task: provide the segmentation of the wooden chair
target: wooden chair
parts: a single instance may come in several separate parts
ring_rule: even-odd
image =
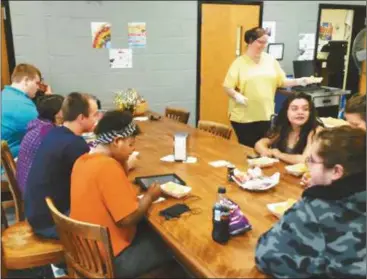
[[[8,146],[6,141],[1,141],[1,165],[3,166],[7,180],[1,180],[1,188],[4,192],[8,191],[10,192],[14,202],[16,219],[17,222],[24,221],[25,217],[24,216],[24,212],[22,196],[16,180],[16,165],[13,157]]]
[[[5,210],[9,208],[14,208],[15,206],[13,198],[12,200],[12,195],[9,188],[9,184],[7,180],[5,180],[1,179],[1,189],[2,199],[1,203],[4,209]],[[8,200],[3,200],[4,196],[5,198],[9,197],[10,195],[10,199]]]
[[[187,124],[189,119],[190,114],[191,113],[183,109],[170,107],[166,107],[165,111],[165,115],[166,117],[177,121],[182,123]]]
[[[223,124],[211,121],[200,120],[198,123],[198,129],[209,132],[214,135],[222,137],[226,139],[230,139],[232,133],[232,129],[228,126]]]
[[[56,208],[51,198],[47,197],[46,202],[50,210],[65,251],[65,258],[68,269],[68,274],[69,278],[114,278],[113,258],[114,258],[109,232],[107,228],[99,225],[82,222],[75,220],[64,215]],[[174,261],[166,266],[157,268],[139,277],[140,278],[186,278],[186,272]],[[101,254],[101,250],[104,255]]]
[[[15,178],[15,164],[11,153],[6,142],[2,140],[1,145],[1,162],[4,168],[8,183],[9,189],[13,198],[15,206],[16,224],[9,226],[2,206],[1,205],[2,215],[2,227],[5,229],[2,231],[1,242],[2,251],[3,255],[2,260],[5,269],[11,269],[16,270],[36,267],[51,264],[56,264],[63,261],[63,249],[61,243],[55,240],[45,240],[38,237],[34,234],[31,227],[27,221],[25,221],[23,201],[22,200],[17,182]]]
[[[64,247],[65,255],[65,259],[68,269],[68,276],[71,278],[114,278],[114,273],[112,260],[113,258],[112,246],[110,240],[108,229],[99,225],[91,224],[74,220],[64,215],[57,210],[51,198],[47,197],[46,202],[50,210],[62,243]],[[104,257],[101,253],[100,248],[104,252]]]

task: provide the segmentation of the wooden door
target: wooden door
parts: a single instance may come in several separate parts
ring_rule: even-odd
[[[1,60],[1,90],[2,90],[4,86],[10,84],[10,76],[9,63],[7,45],[6,43],[5,28],[4,8],[2,5],[1,10]]]
[[[200,75],[200,111],[198,115],[198,120],[210,120],[229,125],[228,113],[228,96],[224,91],[222,85],[226,74],[232,62],[236,59],[237,39],[239,35],[241,55],[245,50],[244,34],[247,30],[260,25],[262,6],[254,4],[202,4],[201,9],[201,38],[200,61],[200,67],[199,71]]]

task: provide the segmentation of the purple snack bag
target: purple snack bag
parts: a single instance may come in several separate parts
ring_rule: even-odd
[[[244,215],[240,208],[236,203],[231,200],[227,199],[228,202],[231,208],[229,219],[229,232],[231,236],[233,236],[241,234],[252,229],[252,227],[248,220]]]

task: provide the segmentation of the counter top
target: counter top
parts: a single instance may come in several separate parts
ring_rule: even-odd
[[[322,88],[324,88],[328,90],[326,91],[322,90],[308,91],[304,91],[304,93],[305,93],[313,97],[313,98],[317,97],[332,96],[338,96],[347,95],[351,94],[351,90],[345,90],[338,88],[322,86]],[[277,91],[278,92],[282,94],[288,95],[292,93],[297,92],[289,88],[278,88]]]

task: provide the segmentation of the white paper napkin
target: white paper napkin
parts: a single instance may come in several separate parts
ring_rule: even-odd
[[[165,156],[160,159],[161,161],[166,162],[175,162],[174,157],[174,155],[172,154]],[[182,162],[185,163],[195,163],[197,162],[197,158],[193,156],[188,156],[186,161]]]
[[[134,117],[134,120],[137,121],[145,121],[149,120],[149,117],[145,116],[141,116],[143,117]]]
[[[152,203],[158,203],[163,201],[166,200],[164,197],[160,197],[155,201]],[[137,197],[140,199],[145,195],[143,194],[142,194]]]
[[[219,160],[215,161],[209,162],[210,165],[216,168],[221,167],[225,167],[229,165],[230,163],[231,165],[231,163],[225,160]]]

